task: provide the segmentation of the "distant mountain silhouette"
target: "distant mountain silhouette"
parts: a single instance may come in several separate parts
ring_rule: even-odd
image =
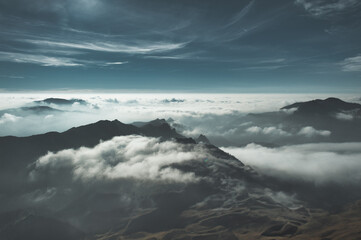
[[[252,122],[252,126],[257,126],[261,128],[270,127],[281,126],[282,130],[294,134],[286,138],[281,135],[278,139],[274,139],[271,141],[277,145],[292,144],[315,142],[323,141],[328,142],[360,141],[361,137],[358,130],[361,126],[361,104],[346,102],[336,98],[328,98],[323,100],[318,99],[305,102],[299,102],[282,107],[281,110],[295,110],[293,111],[278,111],[258,113],[251,113],[242,118],[243,123]],[[320,135],[316,135],[311,138],[306,138],[298,133],[301,129],[308,126],[310,126],[318,130],[326,130],[332,133],[326,137]],[[265,142],[262,136],[254,135],[253,138],[248,139],[243,143],[258,142]]]
[[[21,107],[21,110],[28,111],[30,111],[37,114],[47,112],[64,112],[61,110],[46,106],[33,106],[31,107]]]
[[[59,113],[64,112],[64,111],[54,108],[47,106],[29,106],[25,107],[15,108],[0,110],[0,116],[6,113],[11,114],[17,116],[26,116],[35,114],[36,115],[43,115]]]
[[[361,104],[353,103],[349,103],[341,100],[337,98],[328,98],[324,100],[322,100],[318,99],[306,102],[299,102],[280,108],[283,110],[291,109],[296,108],[295,114],[321,114],[319,115],[326,114],[335,113],[343,111],[348,111],[357,109],[361,109]]]
[[[85,100],[81,99],[69,99],[71,100],[60,98],[47,98],[43,100],[33,101],[36,103],[50,104],[63,105],[71,105],[75,103],[78,103],[84,105],[88,103]]]
[[[0,116],[6,113],[11,114],[17,116],[24,117],[34,115],[42,115],[55,114],[64,112],[68,111],[63,109],[61,110],[57,108],[66,107],[66,106],[71,107],[72,104],[77,103],[84,106],[88,104],[89,103],[84,100],[80,99],[70,99],[70,100],[59,98],[47,98],[47,99],[35,101],[30,104],[27,104],[23,106],[16,108],[12,108],[8,109],[0,110]],[[96,105],[92,105],[92,108],[96,109],[100,108]],[[56,107],[52,106],[57,105]]]

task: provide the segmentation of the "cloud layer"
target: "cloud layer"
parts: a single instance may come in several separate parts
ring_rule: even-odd
[[[286,180],[288,179],[299,180],[307,182],[311,182],[317,185],[333,183],[346,184],[359,184],[361,177],[359,173],[361,170],[361,143],[316,143],[314,144],[293,145],[276,148],[269,148],[254,144],[250,144],[242,148],[221,148],[225,151],[235,156],[241,161],[253,167],[262,174],[267,175]]]
[[[338,135],[325,126],[309,124],[288,126],[282,119],[275,119],[270,116],[266,116],[259,119],[248,117],[248,113],[278,112],[281,107],[300,101],[306,101],[316,98],[325,98],[329,95],[296,95],[271,94],[267,95],[249,94],[136,94],[100,94],[90,93],[86,94],[64,93],[42,94],[0,94],[0,136],[6,135],[25,136],[53,131],[64,131],[73,127],[92,123],[101,120],[112,120],[117,119],[124,123],[129,123],[141,121],[149,121],[159,118],[169,119],[172,126],[180,133],[186,136],[197,138],[200,134],[204,134],[215,144],[219,146],[237,146],[253,142],[278,142],[282,144],[292,141],[296,143],[319,140],[324,141]],[[80,104],[35,103],[34,101],[42,100],[50,97],[67,99],[80,98],[87,102]],[[333,119],[341,119],[339,124],[343,125],[345,117],[351,122],[357,119],[339,112]],[[356,95],[338,95],[345,101],[357,102],[360,98]],[[53,109],[28,109],[35,106],[48,107]],[[17,121],[10,121],[9,116],[13,116],[12,119]],[[280,114],[292,114],[281,111]]]

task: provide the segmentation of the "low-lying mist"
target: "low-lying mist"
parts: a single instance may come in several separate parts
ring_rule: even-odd
[[[235,156],[244,163],[252,167],[264,175],[271,176],[285,180],[295,180],[314,183],[317,187],[327,184],[338,184],[345,185],[349,184],[358,185],[361,180],[361,176],[359,173],[361,170],[361,142],[351,142],[349,143],[318,143],[286,146],[274,148],[270,148],[254,144],[250,144],[244,147],[239,148],[231,147],[221,149]]]

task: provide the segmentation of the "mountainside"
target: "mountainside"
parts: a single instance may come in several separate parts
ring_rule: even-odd
[[[27,106],[29,107],[24,107],[1,110],[0,113],[0,115],[6,114],[10,114],[18,116],[25,116],[33,114],[39,115],[43,115],[61,113],[65,111],[61,110],[47,106]]]

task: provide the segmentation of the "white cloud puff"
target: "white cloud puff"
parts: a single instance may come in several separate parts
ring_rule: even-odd
[[[255,126],[254,126],[247,128],[245,131],[249,133],[255,134],[259,134],[259,133],[267,135],[284,136],[291,136],[291,134],[285,131],[280,128],[274,127],[275,126],[260,128],[262,127]]]
[[[159,139],[132,135],[128,136],[115,137],[111,140],[100,143],[93,148],[82,147],[78,149],[69,149],[60,151],[56,153],[50,153],[38,159],[35,163],[35,169],[30,173],[31,178],[35,180],[45,174],[47,177],[49,173],[58,174],[68,173],[72,177],[74,181],[80,180],[84,182],[99,181],[108,181],[127,178],[146,180],[181,182],[192,182],[198,180],[194,173],[189,172],[185,173],[177,169],[169,167],[171,164],[198,159],[204,159],[208,157],[207,153],[200,148],[198,149],[192,148],[186,145],[170,141],[160,142]]]
[[[16,122],[20,119],[22,118],[8,113],[4,113],[0,118],[0,124],[11,122]]]
[[[331,135],[331,131],[325,130],[318,130],[314,128],[311,126],[305,126],[307,127],[303,127],[298,133],[298,135],[302,135],[307,137],[311,137],[320,136],[327,137]]]
[[[354,119],[354,117],[352,113],[345,113],[339,112],[341,113],[337,113],[335,116],[336,119],[349,121]]]

